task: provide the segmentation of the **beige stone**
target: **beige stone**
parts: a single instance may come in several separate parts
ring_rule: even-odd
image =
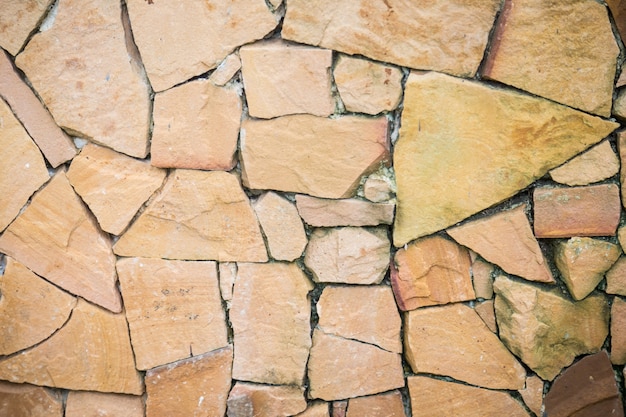
[[[142,258],[127,258],[117,261],[117,269],[135,356],[137,368],[143,370],[201,354],[224,347],[228,344],[225,314],[222,307],[218,281],[216,262],[207,261],[184,261]]]
[[[67,176],[75,191],[89,207],[103,230],[114,235],[120,235],[131,221],[139,209],[157,189],[161,187],[166,175],[165,171],[150,166],[148,162],[137,160],[103,147],[93,144],[87,144],[73,160],[68,171]]]
[[[314,227],[357,226],[374,226],[382,224],[392,224],[395,205],[392,203],[373,203],[355,198],[349,199],[324,199],[298,194],[296,197],[296,204],[300,215],[306,223]]]
[[[14,67],[12,61],[5,51],[0,51],[0,95],[10,106],[15,115],[19,119],[51,165],[55,167],[73,158],[76,153],[76,148],[67,134],[59,128],[53,118],[30,88],[22,79]],[[5,14],[6,8],[29,3],[33,1],[21,2],[9,2],[8,5],[2,4],[3,13],[0,17],[0,22]]]
[[[391,179],[387,176],[374,173],[368,177],[363,185],[363,194],[365,198],[373,202],[378,203],[390,200],[395,192],[394,190],[394,186]]]
[[[462,304],[457,303],[452,305],[415,310],[405,313],[404,330],[405,356],[414,373],[428,373],[446,376],[478,386],[495,389],[521,389],[525,384],[526,370],[490,330],[474,310]]]
[[[231,375],[233,352],[233,348],[230,346],[222,349],[147,371],[145,379],[147,396],[146,405],[146,417],[177,416],[224,416],[226,409],[226,403],[231,384]]]
[[[236,0],[205,3],[184,2],[174,5],[161,2],[128,1],[128,8],[134,39],[138,47],[150,81],[155,91],[162,91],[214,68],[237,47],[264,37],[275,28],[278,22],[263,0]],[[156,37],[155,28],[160,28]]]
[[[313,401],[308,403],[306,410],[293,417],[331,417],[329,410],[329,405],[327,402],[319,401]]]
[[[396,390],[387,393],[350,399],[348,403],[348,408],[346,417],[406,417],[401,393]]]
[[[0,355],[8,355],[32,346],[46,339],[66,323],[76,303],[76,299],[34,274],[24,266],[11,258],[7,256],[4,275],[0,275]]]
[[[519,276],[532,281],[555,283],[554,279],[532,230],[530,223],[526,215],[527,205],[524,204],[513,209],[506,210],[490,216],[476,220],[454,228],[448,229],[447,233],[459,243],[475,251],[488,261],[499,266],[508,273]]]
[[[391,273],[391,282],[399,309],[404,311],[426,306],[436,305],[476,299],[470,275],[470,258],[467,250],[454,242],[439,236],[434,236],[419,240],[408,245],[396,252]]]
[[[549,290],[524,282],[516,281],[504,276],[498,276],[494,283],[496,315],[500,337],[507,347],[541,378],[545,380],[551,380],[560,372],[562,368],[571,364],[575,357],[582,354],[596,352],[600,350],[608,334],[609,309],[606,297],[600,294],[593,294],[581,301],[573,302],[565,298],[557,288]]]
[[[31,33],[39,26],[44,15],[54,0],[31,0],[15,2],[10,0],[3,0],[0,3],[1,14],[0,12],[0,46],[14,56],[18,53]]]
[[[505,3],[493,36],[494,40],[482,72],[484,76],[516,87],[584,111],[608,117],[610,113],[617,57],[619,53],[605,6],[596,2],[584,0],[560,1],[525,0]]]
[[[294,386],[274,386],[237,382],[229,394],[227,416],[230,417],[285,417],[297,414],[304,410],[307,406],[302,389]]]
[[[68,322],[58,331],[48,339],[34,347],[19,354],[0,360],[0,379],[18,383],[27,383],[74,390],[80,390],[123,393],[141,395],[144,390],[140,374],[136,370],[126,320],[124,314],[114,314],[80,299]]]
[[[626,73],[625,69],[626,67],[623,62],[621,66],[621,72],[619,77],[616,82],[615,87],[615,88],[624,87],[622,86],[626,85]],[[619,0],[617,1],[622,1],[620,0]]]
[[[286,43],[279,39],[273,39],[244,46],[239,51],[242,63],[242,74],[250,116],[267,119],[292,114],[309,114],[325,117],[333,113],[335,106],[334,100],[331,95],[331,84],[330,69],[332,62],[332,51],[302,45]]]
[[[156,257],[172,259],[267,262],[267,254],[258,223],[248,199],[235,175],[220,171],[179,170],[171,172],[159,196],[155,198],[141,215],[118,240],[114,247],[115,253],[121,256]]]
[[[92,392],[78,391],[70,391],[67,398],[66,404],[65,417],[144,417],[144,405],[141,397],[129,395]]]
[[[212,170],[231,170],[235,164],[234,154],[236,150],[241,120],[242,108],[241,99],[234,87],[217,87],[208,80],[201,79],[190,82],[155,95],[153,112],[154,126],[151,144],[151,163],[155,166],[167,168],[182,168]]]
[[[617,92],[616,98],[613,102],[613,105],[611,115],[622,121],[626,120],[626,89],[621,88]]]
[[[476,312],[487,326],[493,333],[497,333],[497,326],[495,314],[494,304],[494,300],[490,299],[475,304],[474,309]]]
[[[385,350],[396,353],[402,353],[402,344],[400,339],[401,319],[397,309],[391,287],[384,285],[377,286],[326,286],[323,291],[316,306],[319,321],[317,327],[325,333],[345,338],[375,345]]]
[[[604,180],[613,176],[619,172],[620,164],[618,158],[613,150],[609,141],[604,141],[597,145],[591,148],[587,151],[575,157],[563,165],[550,171],[549,174],[554,181],[571,186],[582,185],[586,185]]]
[[[229,82],[241,68],[241,60],[238,54],[232,53],[221,62],[209,77],[209,81],[218,86],[223,86]]]
[[[26,384],[12,384],[4,381],[0,381],[0,415],[8,417],[64,417],[62,397],[57,393],[42,388]],[[68,414],[67,417],[72,417]]]
[[[438,417],[446,415],[458,417],[475,417],[496,416],[519,417],[531,417],[521,405],[505,392],[494,391],[431,378],[423,376],[412,376],[407,379],[413,417]]]
[[[316,328],[313,333],[313,344],[308,364],[309,392],[309,398],[318,398],[328,401],[380,393],[404,386],[403,374],[400,355],[395,353],[389,352],[372,345],[324,333]]]
[[[288,6],[281,34],[283,38],[336,50],[352,55],[359,54],[378,60],[418,69],[428,69],[471,78],[476,72],[484,53],[489,33],[500,5],[498,1],[491,0],[482,2],[453,1],[444,3],[433,2],[423,3],[418,8],[413,4],[395,0],[379,3],[362,0],[349,2],[336,2],[332,0],[292,0]]]
[[[369,118],[354,116],[345,116],[333,119],[316,117],[311,115],[292,115],[269,120],[244,120],[242,124],[241,141],[241,157],[243,182],[248,188],[287,191],[328,198],[344,198],[353,196],[357,188],[362,175],[366,175],[377,168],[380,163],[389,159],[388,138],[388,122],[385,117]]]
[[[379,284],[384,277],[389,265],[390,247],[386,229],[382,227],[371,229],[352,227],[329,229],[321,228],[315,230],[311,233],[309,243],[305,252],[304,263],[312,272],[314,281],[319,282],[357,284]]]
[[[4,196],[0,209],[0,231],[7,227],[18,214],[33,193],[50,178],[42,156],[40,152],[20,123],[16,120],[7,104],[0,97],[0,145],[3,149],[0,167],[0,195]]]
[[[496,88],[472,81],[463,80],[436,73],[411,73],[407,81],[399,140],[395,146],[394,163],[397,185],[397,209],[394,230],[394,244],[399,247],[413,239],[441,230],[514,195],[550,170],[603,139],[616,128],[617,124],[544,100],[514,91]]]
[[[527,407],[537,416],[542,416],[543,398],[544,382],[540,378],[535,375],[526,377],[526,383],[525,388],[518,390]]]
[[[235,354],[233,368],[233,379],[277,385],[302,385],[311,342],[310,329],[310,302],[308,294],[314,287],[296,263],[275,263],[263,264],[239,263],[229,319],[232,324],[234,335]]]
[[[110,5],[94,0],[62,0],[57,3],[56,15],[48,21],[49,27],[35,35],[16,59],[17,66],[23,71],[59,125],[74,135],[86,138],[132,156],[145,157],[148,151],[150,116],[150,106],[149,88],[137,57],[127,49],[121,15],[121,4]]]
[[[616,294],[626,296],[626,256],[622,255],[609,270],[606,274],[606,281],[607,285],[605,291],[610,294]]]
[[[394,110],[399,104],[402,94],[402,87],[401,83],[403,75],[399,68],[341,54],[333,70],[333,75],[340,96],[347,111],[370,114],[374,115],[386,111]]]
[[[610,357],[613,364],[621,365],[626,364],[626,301],[619,297],[614,297],[611,309],[611,321],[610,325],[611,341],[611,352]]]
[[[73,190],[62,169],[50,180],[46,186],[33,197],[31,203],[5,231],[0,237],[0,251],[14,258],[39,275],[64,289],[89,301],[115,312],[121,311],[121,297],[116,286],[115,257],[111,250],[111,243],[109,237],[99,230],[96,223]]]
[[[229,306],[230,304],[228,302],[232,300],[234,284],[235,282],[237,271],[237,264],[232,262],[222,262],[224,263],[219,263],[218,268],[219,280],[220,292],[223,300],[227,302]]]
[[[471,272],[474,290],[475,292],[476,298],[491,299],[493,296],[493,274],[495,269],[494,266],[486,262],[476,259],[471,263]]]
[[[307,244],[307,238],[302,221],[294,204],[286,199],[273,192],[267,192],[253,202],[253,207],[267,241],[268,249],[271,256],[276,260],[293,261],[301,256]]]
[[[626,207],[626,130],[622,130],[617,133],[617,143],[618,153],[620,161],[620,175],[619,177],[620,181],[621,201],[623,207]]]

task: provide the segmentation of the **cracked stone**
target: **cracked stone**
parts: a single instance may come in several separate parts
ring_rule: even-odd
[[[7,0],[1,2],[2,13],[0,15],[0,46],[12,55],[16,55],[20,50],[29,36],[40,24],[47,10],[53,2],[53,0],[28,0],[16,2]]]
[[[619,297],[614,297],[611,309],[611,320],[610,324],[611,342],[611,352],[610,357],[613,364],[621,365],[626,364],[626,333],[624,330],[626,327],[626,301]]]

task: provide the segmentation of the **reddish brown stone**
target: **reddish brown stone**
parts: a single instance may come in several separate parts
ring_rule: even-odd
[[[387,393],[350,399],[348,402],[348,409],[345,417],[406,417],[401,393],[396,390]]]
[[[35,30],[46,11],[53,2],[52,0],[25,0],[17,2],[9,1],[2,1],[2,13],[0,13],[0,47],[10,52],[13,56],[17,54],[33,30]]]
[[[16,384],[0,381],[0,416],[7,417],[63,417],[63,403],[60,394],[43,388],[27,384]],[[73,417],[68,414],[65,417]]]
[[[304,397],[302,389],[294,386],[268,385],[264,385],[241,382],[237,382],[229,394],[227,402],[228,406],[227,417],[285,417],[297,414],[306,409],[306,401]]]
[[[347,410],[348,406],[348,402],[347,400],[343,400],[341,401],[334,401],[333,400],[331,409],[332,407],[331,414],[332,412],[332,417],[346,417]]]
[[[104,393],[81,391],[70,391],[67,398],[66,404],[65,417],[143,417],[145,413],[144,403],[142,397],[120,394]]]
[[[611,309],[611,320],[610,324],[611,340],[611,352],[610,354],[612,363],[621,365],[626,364],[626,301],[619,297],[615,297]]]
[[[622,41],[626,40],[626,0],[607,0],[606,2],[610,10],[618,30],[622,39]]]

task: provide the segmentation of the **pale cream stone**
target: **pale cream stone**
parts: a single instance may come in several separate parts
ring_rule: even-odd
[[[229,82],[241,68],[241,59],[237,53],[231,53],[222,61],[209,77],[210,82],[217,86],[223,86]]]
[[[255,384],[243,382],[237,382],[231,391],[228,397],[228,406],[227,417],[285,417],[297,414],[306,409],[307,405],[302,388],[294,386],[267,385]]]
[[[26,0],[17,2],[10,0],[2,0],[0,3],[0,46],[12,55],[16,55],[21,49],[31,32],[35,30],[40,23],[45,13],[53,2],[53,0]]]
[[[43,388],[27,384],[12,384],[4,381],[0,381],[0,415],[8,417],[64,417],[63,402],[60,394]],[[65,416],[71,417],[69,414]]]
[[[79,391],[69,391],[66,402],[65,417],[143,417],[145,408],[141,397],[129,395]]]
[[[518,390],[528,408],[534,413],[538,416],[542,416],[543,403],[543,399],[544,381],[536,375],[526,377],[526,384],[525,388]]]
[[[572,159],[563,165],[550,171],[550,176],[554,181],[571,186],[582,185],[586,185],[604,180],[613,176],[619,172],[620,164],[618,157],[613,150],[609,141],[604,141]]]
[[[378,203],[384,202],[390,200],[395,193],[393,185],[390,178],[385,176],[374,173],[368,177],[363,185],[363,194],[365,198],[373,202]]]
[[[230,302],[232,299],[233,294],[233,290],[237,272],[237,264],[233,262],[221,262],[218,266],[220,292],[223,300],[226,301],[228,306],[230,306]]]
[[[311,226],[316,227],[355,226],[376,226],[382,224],[392,224],[395,205],[392,203],[373,203],[355,198],[349,199],[324,199],[298,194],[296,197],[296,203],[298,211],[303,220]]]
[[[348,401],[348,407],[346,417],[406,417],[401,393],[396,390],[387,393],[363,397],[353,398]]]

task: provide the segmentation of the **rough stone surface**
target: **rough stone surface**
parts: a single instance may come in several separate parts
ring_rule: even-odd
[[[375,173],[368,177],[363,185],[363,194],[365,198],[373,202],[378,203],[387,201],[391,199],[394,193],[394,186],[389,177]]]
[[[308,293],[313,289],[313,285],[296,263],[273,263],[265,264],[239,263],[230,314],[234,335],[235,354],[233,368],[233,379],[277,385],[302,385],[311,342],[310,329],[310,304]]]
[[[234,53],[231,53],[220,63],[213,73],[209,76],[209,81],[218,86],[223,86],[229,82],[241,68],[241,60],[238,54]]]
[[[229,394],[227,416],[230,417],[285,417],[297,414],[306,409],[307,405],[302,389],[294,386],[274,386],[237,382]]]
[[[614,101],[613,102],[612,112],[611,114],[615,117],[621,121],[626,121],[626,89],[623,88],[618,90]]]
[[[553,238],[577,236],[611,236],[615,234],[619,222],[621,206],[620,202],[619,187],[614,184],[603,184],[580,187],[562,187],[556,188],[544,187],[536,188],[533,193],[534,209],[534,233],[537,238]]]
[[[325,402],[321,401],[313,401],[308,403],[307,409],[301,413],[298,414],[294,417],[331,417],[329,411],[329,404]]]
[[[225,317],[220,296],[216,263],[209,261],[184,261],[142,258],[128,258],[117,261],[117,269],[138,370],[143,370],[208,352],[228,345]]]
[[[146,407],[146,417],[176,416],[223,416],[226,410],[226,403],[231,384],[231,377],[233,350],[230,346],[222,349],[147,371],[145,379],[147,396]]]
[[[582,185],[586,185],[604,180],[613,176],[619,172],[620,164],[619,160],[613,150],[609,141],[604,141],[597,145],[591,148],[587,151],[572,159],[563,165],[550,171],[549,174],[554,181],[571,186]]]
[[[43,388],[25,384],[12,384],[4,381],[0,381],[0,415],[10,417],[64,417],[62,400],[59,395]]]
[[[399,247],[413,239],[438,231],[512,196],[552,169],[604,138],[616,128],[617,124],[544,100],[517,92],[492,87],[435,73],[411,73],[407,81],[399,140],[396,144],[394,155],[398,202],[394,232],[394,244]]]
[[[332,404],[332,417],[346,417],[347,410],[348,404],[348,400],[343,400],[339,401],[333,401]]]
[[[423,3],[420,7],[398,0],[389,0],[385,3],[374,3],[364,0],[349,2],[336,2],[332,0],[292,0],[287,10],[281,35],[286,39],[336,50],[352,55],[359,54],[375,59],[413,68],[433,70],[471,78],[476,72],[484,53],[490,31],[500,4],[494,0],[482,2],[453,1],[442,4],[435,2]]]
[[[16,64],[25,74],[59,125],[77,136],[85,137],[123,153],[137,157],[145,157],[148,152],[149,116],[150,108],[149,87],[135,53],[126,44],[120,4],[110,5],[92,0],[60,0],[57,5],[56,14],[47,29],[36,34],[16,59]]]
[[[607,0],[606,2],[610,10],[622,39],[626,39],[626,2],[623,0]]]
[[[153,112],[154,126],[151,144],[151,164],[158,167],[212,170],[230,170],[235,164],[234,156],[237,146],[242,110],[242,102],[235,88],[214,86],[209,80],[202,79],[190,82],[155,95]]]
[[[386,228],[381,227],[369,229],[354,227],[328,229],[324,228],[316,229],[311,233],[308,245],[305,252],[304,263],[311,271],[316,282],[359,284],[379,284],[384,277],[389,265],[390,245]]]
[[[614,38],[606,7],[599,3],[582,0],[575,0],[563,2],[536,0],[525,0],[513,2],[506,2],[497,23],[490,51],[482,75],[584,111],[606,116],[610,116],[613,85],[619,48]]]
[[[611,363],[621,365],[626,364],[626,331],[623,329],[626,329],[626,301],[619,297],[615,297],[611,309],[611,322],[610,326],[611,340]]]
[[[626,130],[618,132],[617,137],[617,143],[618,153],[620,161],[620,185],[621,183],[620,189],[622,197],[621,198],[622,206],[626,208]]]
[[[338,200],[330,199],[322,199],[299,194],[296,197],[296,204],[300,215],[306,223],[314,227],[357,226],[375,226],[381,224],[392,224],[395,204],[391,203],[373,203],[357,199],[342,199]]]
[[[475,292],[476,298],[491,299],[493,296],[493,278],[494,266],[486,262],[477,259],[472,262],[471,267],[471,272],[474,290]]]
[[[67,324],[44,342],[18,355],[10,356],[0,361],[0,379],[18,383],[27,383],[67,389],[123,393],[141,395],[143,390],[140,374],[136,371],[125,315],[112,313],[79,299]]]
[[[494,304],[494,300],[489,299],[475,304],[474,309],[476,312],[487,326],[493,333],[497,333],[497,326],[495,314]]]
[[[467,250],[454,242],[439,236],[435,236],[416,241],[396,252],[394,262],[392,262],[391,282],[399,309],[406,311],[421,307],[475,299],[475,295],[470,275],[470,258]]]
[[[241,156],[243,184],[252,189],[268,189],[294,192],[329,198],[344,198],[353,196],[361,177],[378,168],[378,164],[389,159],[387,134],[388,122],[385,117],[369,118],[354,116],[345,116],[334,119],[322,118],[310,115],[292,115],[269,120],[246,120],[242,123]]]
[[[621,295],[626,296],[626,256],[621,256],[606,274],[606,279],[607,285],[605,291],[610,294],[617,294]]]
[[[609,308],[605,295],[594,294],[581,301],[573,302],[565,298],[558,289],[547,290],[530,284],[513,280],[504,276],[498,276],[494,283],[496,315],[500,337],[507,347],[540,377],[545,380],[552,380],[560,372],[562,368],[571,364],[575,357],[582,354],[600,351],[608,332]]]
[[[350,399],[348,403],[348,409],[345,417],[406,417],[401,393],[396,390],[387,393]]]
[[[115,253],[122,256],[159,257],[172,259],[267,262],[267,254],[258,223],[248,199],[235,175],[219,171],[204,172],[206,171],[178,170],[171,172],[161,192],[117,242],[114,247]]]
[[[414,373],[428,373],[445,376],[486,388],[501,389],[519,389],[524,386],[526,374],[525,369],[489,329],[474,310],[467,306],[458,303],[452,305],[415,310],[405,313],[404,330],[405,356]]]
[[[554,279],[552,275],[538,243],[533,234],[532,228],[526,215],[527,206],[524,204],[516,208],[508,210],[447,230],[447,233],[459,243],[475,251],[488,261],[499,266],[506,272],[534,281],[553,283]]]
[[[219,263],[218,267],[219,279],[220,292],[223,300],[228,302],[232,300],[234,283],[236,278],[237,270],[237,264],[230,262],[226,262],[224,263]]]
[[[73,160],[68,171],[67,176],[75,191],[89,207],[103,230],[115,235],[120,235],[131,221],[139,209],[158,188],[162,185],[167,172],[150,166],[149,162],[139,161],[109,149],[93,144],[87,144]]]
[[[66,177],[65,172],[61,170],[50,180],[46,186],[33,197],[31,203],[5,231],[0,237],[0,251],[16,259],[34,272],[66,290],[114,312],[121,312],[121,298],[116,286],[115,258],[112,252],[110,239],[99,229],[96,223],[73,190]]]
[[[117,394],[77,391],[70,391],[67,398],[66,404],[65,417],[144,417],[144,405],[141,397],[121,394]]]
[[[0,46],[13,55],[17,54],[30,34],[36,29],[49,6],[53,3],[53,0],[29,0],[16,2],[9,0],[3,0],[0,4],[2,11],[0,14]]]
[[[153,2],[129,2],[128,9],[134,37],[151,83],[155,91],[165,90],[175,85],[214,68],[237,47],[264,37],[275,28],[278,22],[263,0],[237,0],[206,3],[184,2],[173,7],[167,3]],[[159,36],[155,36],[154,27],[159,27]]]
[[[526,377],[526,383],[525,388],[519,390],[520,395],[529,409],[538,416],[542,416],[544,382],[538,377],[534,375]]]

